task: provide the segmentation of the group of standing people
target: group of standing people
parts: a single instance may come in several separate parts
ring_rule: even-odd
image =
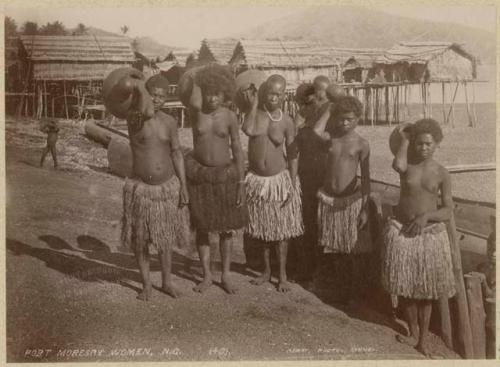
[[[171,278],[172,249],[188,241],[190,222],[196,231],[196,243],[203,270],[203,279],[193,290],[203,292],[213,284],[208,233],[218,233],[222,266],[221,286],[228,293],[237,292],[230,275],[232,239],[236,230],[242,229],[262,247],[264,271],[251,282],[260,285],[271,280],[271,251],[276,251],[279,266],[278,291],[285,292],[291,288],[286,271],[289,240],[303,235],[299,250],[300,276],[305,279],[313,278],[321,254],[331,253],[345,255],[342,265],[345,273],[352,274],[355,256],[373,253],[375,242],[369,232],[370,144],[354,130],[362,114],[362,103],[322,76],[317,77],[311,85],[303,86],[298,96],[300,111],[295,121],[281,110],[287,82],[281,75],[272,75],[260,85],[250,83],[237,91],[233,74],[222,65],[212,64],[202,68],[192,75],[188,94],[180,97],[188,108],[193,131],[193,149],[186,156],[182,153],[175,119],[161,111],[168,89],[168,81],[158,74],[145,81],[130,72],[116,72],[104,99],[109,110],[117,115],[126,116],[133,159],[134,177],[126,179],[123,194],[124,207],[122,240],[134,250],[143,280],[143,289],[138,298],[145,301],[151,297],[152,286],[149,274],[149,244],[158,249],[162,274],[162,291],[174,297],[180,295]],[[401,177],[401,199],[395,217],[390,219],[384,231],[382,283],[389,293],[401,296],[411,332],[410,337],[401,337],[400,341],[414,343],[424,353],[430,314],[430,302],[443,294],[453,295],[454,288],[449,247],[442,222],[450,218],[452,208],[450,180],[447,171],[432,159],[432,153],[443,137],[437,121],[419,120],[410,130],[405,124],[400,130],[400,148],[396,151],[393,167]],[[241,130],[249,137],[247,169],[240,139],[240,128],[236,114],[224,105],[238,93],[246,106]],[[347,301],[353,297],[352,287],[349,283]]]

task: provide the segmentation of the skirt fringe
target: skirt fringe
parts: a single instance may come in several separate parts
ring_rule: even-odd
[[[362,196],[359,190],[352,195],[345,197],[332,197],[320,190],[317,195],[318,197],[318,245],[324,248],[323,253],[334,253],[355,254],[372,252],[372,243],[369,232],[369,222],[363,230],[358,230],[358,220],[362,207]]]
[[[456,293],[455,283],[451,259],[451,252],[448,234],[444,223],[434,223],[425,228],[423,234],[415,237],[407,237],[401,233],[402,224],[391,218],[386,225],[384,231],[384,249],[382,253],[382,283],[385,289],[391,294],[413,299],[437,299],[443,296],[451,297]]]
[[[236,206],[238,191],[238,182],[239,178],[237,168],[235,164],[219,167],[207,167],[202,165],[193,158],[191,154],[186,155],[186,172],[190,202],[190,207],[191,221],[195,229],[204,232],[231,232],[242,228],[246,226],[248,222],[248,211],[246,205]]]
[[[123,190],[123,210],[121,239],[124,244],[133,250],[146,247],[151,244],[160,252],[166,249],[179,248],[185,248],[189,243],[189,213],[187,207],[179,208],[179,196],[180,184],[177,176],[173,177],[161,185],[149,185],[137,179],[126,178]]]
[[[276,175],[268,177],[259,176],[250,171],[246,177],[246,193],[249,216],[249,222],[246,229],[246,233],[251,237],[268,242],[285,240],[303,235],[304,229],[302,215],[300,183],[297,179],[295,188],[293,189],[289,171],[285,170]]]

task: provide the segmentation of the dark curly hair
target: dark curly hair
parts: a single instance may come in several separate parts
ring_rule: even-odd
[[[359,118],[362,114],[363,107],[361,102],[355,97],[351,96],[341,96],[335,100],[335,113],[338,115],[353,112]]]
[[[410,140],[415,141],[418,136],[422,134],[430,134],[433,138],[436,143],[440,143],[443,139],[443,133],[441,128],[439,124],[436,120],[432,119],[422,119],[417,121],[411,126],[410,133]]]
[[[156,74],[148,79],[145,84],[147,90],[151,93],[153,88],[160,88],[165,90],[165,92],[168,92],[169,88],[169,82],[166,77],[165,77],[160,74]]]
[[[200,88],[203,94],[217,94],[222,92],[226,101],[231,100],[235,93],[236,89],[235,78],[229,68],[218,64],[209,64],[196,73],[195,80],[196,83]]]

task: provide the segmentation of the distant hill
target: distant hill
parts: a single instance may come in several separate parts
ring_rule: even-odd
[[[388,48],[400,41],[444,41],[461,43],[465,45],[466,50],[479,58],[482,63],[488,64],[495,63],[496,57],[496,47],[495,34],[474,28],[451,23],[442,23],[397,16],[366,8],[349,6],[319,6],[308,8],[302,12],[294,14],[256,26],[248,31],[234,36],[253,39],[266,39],[279,38],[291,40],[313,40],[337,47],[372,48]]]

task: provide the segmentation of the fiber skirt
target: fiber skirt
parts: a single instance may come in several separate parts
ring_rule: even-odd
[[[304,226],[303,224],[299,181],[297,179],[295,188],[293,187],[290,175],[288,170],[284,170],[276,175],[268,177],[259,176],[252,172],[249,172],[246,177],[246,194],[249,217],[249,222],[245,231],[251,237],[267,242],[280,241],[300,236],[304,233]]]
[[[442,296],[451,297],[455,294],[455,281],[452,267],[449,237],[444,223],[435,223],[426,227],[421,235],[414,237],[408,237],[400,233],[403,224],[391,218],[384,229],[384,246],[382,262],[382,283],[385,289],[391,294],[413,299],[437,299]]]
[[[159,185],[149,185],[140,180],[127,178],[123,190],[123,210],[121,239],[124,244],[133,250],[146,247],[151,244],[160,252],[174,247],[183,248],[189,243],[189,213],[187,207],[179,208],[179,196],[180,184],[176,176],[172,176],[169,180]]]
[[[362,207],[362,196],[359,190],[350,196],[342,197],[333,197],[328,195],[321,190],[319,190],[317,195],[319,200],[318,207],[318,245],[324,248],[323,253],[341,253],[348,254],[353,253],[357,254],[371,252],[372,250],[372,242],[370,238],[368,227],[369,223],[362,230],[358,230],[358,220]]]
[[[191,221],[196,230],[207,232],[224,232],[233,231],[245,227],[248,222],[248,213],[246,205],[236,206],[238,190],[238,185],[239,177],[237,168],[234,163],[226,166],[218,167],[209,167],[201,165],[191,154],[188,154],[185,159],[187,181],[190,200],[190,205]]]

